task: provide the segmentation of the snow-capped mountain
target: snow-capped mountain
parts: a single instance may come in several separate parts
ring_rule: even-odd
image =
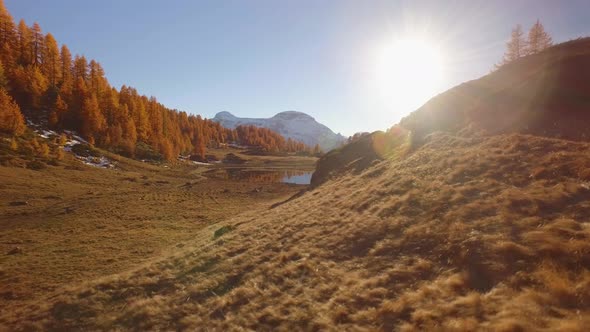
[[[272,117],[267,119],[261,118],[239,118],[228,112],[218,112],[212,120],[218,122],[223,126],[227,128],[235,128],[240,125],[254,125],[260,127],[268,128],[280,134],[285,137],[300,141],[312,147],[319,143],[322,150],[326,152],[341,145],[346,139],[344,136],[335,133],[326,126],[316,121],[313,117],[301,112],[291,111],[279,113]]]

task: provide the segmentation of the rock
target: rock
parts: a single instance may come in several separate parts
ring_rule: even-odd
[[[246,160],[232,153],[228,153],[223,160],[224,163],[233,164],[243,164],[247,161]]]
[[[220,160],[214,155],[208,154],[210,155],[206,155],[205,158],[209,163],[213,162],[217,162]]]
[[[30,204],[26,201],[13,201],[8,204],[11,206],[26,206]]]
[[[198,155],[192,155],[188,158],[192,161],[204,163],[207,163],[208,161],[207,159]]]
[[[381,160],[387,155],[393,144],[393,138],[385,132],[375,132],[371,134],[365,135],[354,141],[338,149],[332,150],[319,159],[316,165],[316,169],[311,178],[311,187],[316,187],[325,182],[332,177],[351,170],[358,172],[372,165],[375,160]]]
[[[14,247],[14,248],[10,250],[7,254],[8,255],[14,255],[19,254],[23,252],[23,249],[20,247]]]

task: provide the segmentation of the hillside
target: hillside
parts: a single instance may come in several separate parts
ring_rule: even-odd
[[[0,322],[12,330],[193,330],[205,327],[211,330],[399,330],[584,331],[590,324],[590,145],[585,139],[583,123],[571,127],[573,114],[582,116],[588,97],[586,64],[590,63],[589,41],[585,39],[556,46],[538,55],[526,57],[481,79],[460,86],[438,96],[387,133],[373,134],[324,156],[317,167],[326,169],[312,190],[273,208],[252,210],[198,232],[187,246],[126,272],[71,285],[0,316]],[[486,106],[493,106],[495,97],[498,103],[492,116]]]
[[[17,329],[193,329],[205,326],[220,330],[238,328],[269,330],[273,328],[314,330],[371,329],[390,330],[394,327],[423,330],[436,327],[459,330],[581,330],[590,323],[590,254],[590,229],[586,221],[590,215],[589,144],[519,135],[497,136],[489,138],[464,138],[440,134],[433,137],[420,150],[403,160],[385,160],[356,175],[345,175],[326,183],[297,199],[274,209],[248,213],[226,222],[233,230],[219,238],[213,237],[213,228],[194,235],[190,247],[130,272],[72,286],[18,312],[1,316],[4,322]]]
[[[587,124],[590,119],[590,90],[590,38],[584,38],[557,45],[537,54],[519,59],[482,78],[461,84],[434,98],[400,122],[401,126],[412,132],[417,143],[430,133],[441,130],[455,133],[465,129],[474,132],[493,134],[515,132],[585,141],[590,140],[590,130]]]
[[[212,119],[227,128],[233,129],[240,125],[254,125],[259,127],[268,128],[282,135],[287,139],[290,138],[294,140],[302,142],[309,146],[315,146],[317,143],[323,151],[328,151],[341,145],[345,142],[346,138],[339,134],[336,134],[326,126],[316,121],[313,117],[301,112],[288,111],[279,113],[272,117],[267,119],[257,118],[239,118],[228,112],[220,112]]]

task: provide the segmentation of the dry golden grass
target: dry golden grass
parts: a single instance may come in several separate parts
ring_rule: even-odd
[[[39,304],[66,286],[126,271],[182,247],[202,234],[209,240],[215,230],[224,225],[222,221],[249,209],[263,209],[298,192],[300,187],[274,183],[254,183],[226,181],[204,177],[207,168],[190,166],[184,164],[152,165],[109,154],[110,158],[118,161],[116,170],[99,169],[83,165],[67,153],[55,166],[47,165],[40,170],[12,167],[0,167],[0,309],[1,315],[9,314],[25,306]],[[27,164],[26,156],[2,152],[3,160],[14,165]],[[268,167],[279,161],[273,159]]]
[[[253,209],[224,222],[232,231],[214,238],[215,226],[195,231],[185,247],[126,272],[73,284],[13,310],[4,310],[0,321],[10,330],[297,330],[502,331],[583,331],[590,323],[590,189],[583,171],[590,162],[590,144],[518,135],[467,138],[438,134],[430,136],[424,146],[405,158],[384,160],[359,174],[339,176],[296,199],[272,209]]]

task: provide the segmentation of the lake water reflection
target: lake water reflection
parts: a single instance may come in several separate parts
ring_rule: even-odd
[[[226,179],[262,183],[288,183],[300,185],[306,185],[310,184],[311,179],[313,172],[311,171],[297,171],[275,170],[254,170],[243,168],[233,168],[231,169],[218,169],[207,172],[212,176]]]

